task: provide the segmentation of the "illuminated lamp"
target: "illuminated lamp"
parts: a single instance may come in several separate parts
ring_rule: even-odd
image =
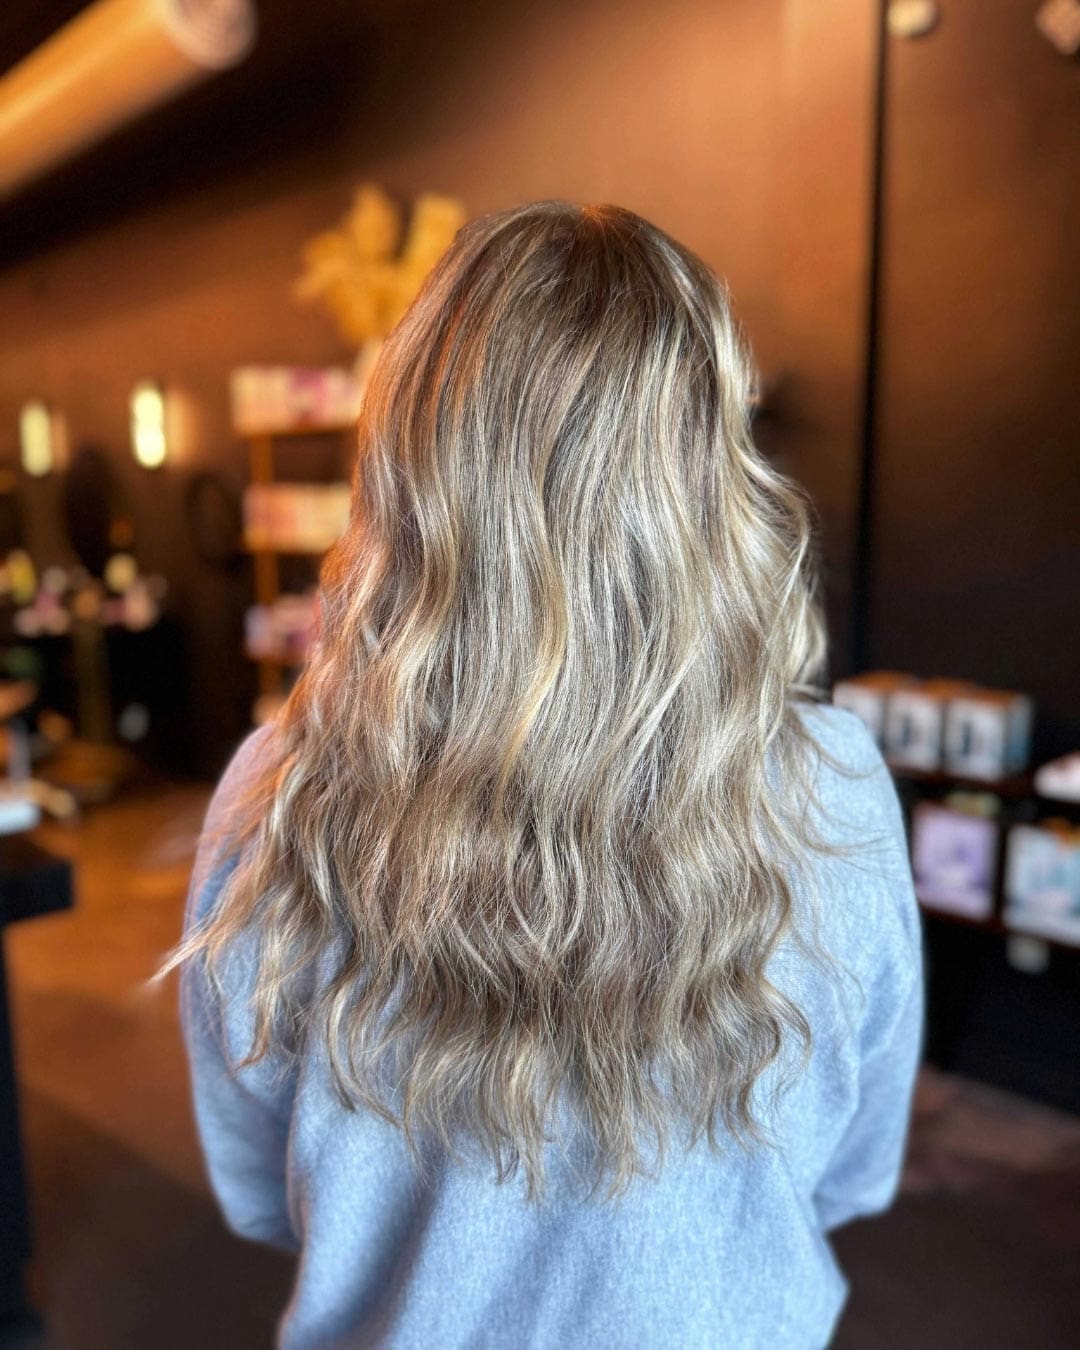
[[[147,468],[159,468],[166,461],[168,445],[166,428],[164,392],[159,384],[151,380],[143,380],[136,385],[131,394],[131,429],[133,453],[138,463]]]
[[[20,441],[22,466],[26,473],[35,477],[46,476],[54,466],[54,427],[51,412],[44,402],[35,399],[24,403],[20,415]]]

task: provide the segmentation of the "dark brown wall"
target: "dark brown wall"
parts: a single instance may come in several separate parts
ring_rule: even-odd
[[[777,414],[763,431],[775,453],[815,491],[826,525],[837,627],[843,624],[853,516],[864,297],[874,5],[865,0],[680,0],[664,5],[589,0],[540,6],[383,4],[358,8],[335,0],[311,0],[291,51],[285,24],[297,7],[268,2],[263,53],[244,77],[203,92],[32,193],[13,211],[7,267],[0,271],[0,460],[14,459],[17,409],[33,393],[63,409],[76,442],[89,439],[107,446],[134,502],[140,559],[168,574],[190,637],[196,762],[213,769],[240,726],[249,676],[237,653],[246,579],[218,574],[194,558],[179,509],[185,482],[195,471],[213,467],[239,488],[245,466],[228,428],[226,391],[229,368],[244,362],[328,363],[347,358],[327,321],[288,298],[303,240],[338,219],[358,181],[374,179],[405,199],[426,188],[458,193],[473,213],[547,196],[622,202],[674,232],[726,276],[763,367],[781,377]],[[174,463],[153,476],[137,469],[127,449],[126,398],[134,380],[156,374],[182,397],[192,428]],[[27,488],[40,553],[57,549],[49,502],[54,483]]]
[[[882,358],[872,583],[871,650],[874,663],[1031,690],[1042,707],[1042,753],[1075,748],[1080,741],[1080,442],[1076,390],[1080,345],[1080,62],[1059,56],[1033,27],[1033,6],[1014,0],[951,0],[935,33],[917,42],[892,41],[889,52]]]

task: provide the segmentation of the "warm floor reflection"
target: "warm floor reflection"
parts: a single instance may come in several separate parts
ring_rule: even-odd
[[[1,1344],[27,1350],[237,1350],[268,1346],[291,1280],[287,1259],[232,1239],[222,1228],[204,1182],[190,1111],[172,984],[156,995],[140,987],[177,934],[194,841],[207,797],[203,788],[150,789],[92,813],[76,831],[51,829],[47,843],[76,862],[76,911],[15,926],[6,935],[36,1242],[30,1292],[48,1320],[45,1335]],[[1080,1323],[1080,1122],[989,1088],[927,1070],[922,1078],[903,1196],[889,1216],[841,1231],[836,1242],[854,1291],[836,1344],[844,1350],[935,1350],[975,1344],[982,1350],[1067,1350]]]

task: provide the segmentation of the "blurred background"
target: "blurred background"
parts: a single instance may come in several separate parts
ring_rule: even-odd
[[[904,1191],[893,1213],[837,1237],[854,1292],[837,1344],[853,1346],[1074,1346],[1080,1319],[1080,640],[1080,438],[1076,406],[1080,309],[1080,0],[587,0],[443,6],[411,0],[7,0],[0,18],[0,713],[7,759],[0,791],[0,1345],[85,1349],[266,1346],[290,1284],[286,1261],[226,1236],[212,1207],[195,1141],[171,987],[155,998],[140,987],[177,935],[194,843],[211,784],[242,735],[287,693],[311,635],[318,558],[341,528],[357,399],[377,346],[464,218],[550,196],[630,206],[688,244],[727,280],[759,371],[754,430],[763,451],[810,490],[819,514],[836,700],[865,717],[890,760],[908,816],[930,971],[927,1052]]]

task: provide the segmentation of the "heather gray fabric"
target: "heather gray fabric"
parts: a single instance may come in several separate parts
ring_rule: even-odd
[[[804,1010],[814,1031],[813,1056],[788,1091],[770,1103],[771,1073],[757,1096],[775,1142],[746,1154],[728,1141],[722,1153],[673,1146],[657,1180],[639,1180],[620,1202],[587,1201],[573,1180],[574,1140],[565,1153],[549,1150],[550,1194],[541,1209],[525,1206],[521,1179],[499,1185],[476,1163],[466,1167],[435,1157],[432,1183],[418,1187],[399,1131],[368,1112],[343,1110],[332,1090],[321,1051],[312,1046],[289,1075],[268,1061],[230,1073],[249,1045],[250,1022],[244,1006],[251,951],[238,950],[227,979],[230,1001],[216,1012],[196,968],[182,977],[183,1026],[191,1065],[195,1110],[213,1190],[234,1233],[298,1252],[295,1292],[279,1328],[281,1350],[377,1346],[416,1350],[570,1350],[600,1347],[669,1350],[820,1348],[829,1342],[847,1291],[826,1237],[829,1228],[888,1206],[897,1185],[920,1041],[923,1003],[918,919],[897,799],[881,757],[859,721],[839,709],[821,708],[805,714],[821,745],[855,776],[821,764],[817,792],[832,841],[859,845],[854,854],[815,863],[821,911],[819,939],[838,963],[822,969],[789,942],[775,956],[770,975]],[[267,743],[261,730],[242,744],[213,797],[193,874],[187,924],[211,909],[231,862],[216,860],[209,834]]]

